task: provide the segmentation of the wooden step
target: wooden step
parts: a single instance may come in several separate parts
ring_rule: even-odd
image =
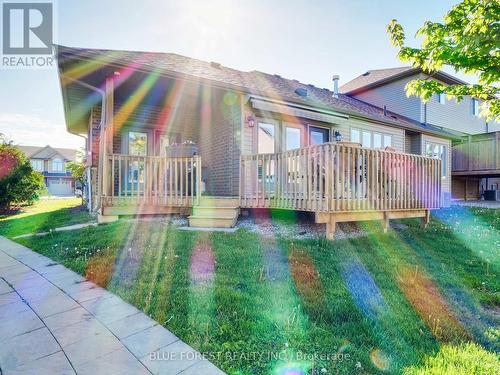
[[[235,213],[239,214],[239,208],[237,207],[229,207],[203,206],[194,206],[193,208],[193,212],[192,216],[217,216],[229,214],[234,215]]]
[[[237,215],[225,215],[223,216],[189,216],[189,227],[215,228],[231,228],[235,226],[237,218]]]
[[[199,203],[195,206],[200,206],[221,207],[239,207],[239,197],[229,197],[207,196],[202,196],[201,195]]]

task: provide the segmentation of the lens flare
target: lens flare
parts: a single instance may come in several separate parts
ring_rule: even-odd
[[[379,349],[375,349],[370,352],[370,358],[372,362],[373,365],[378,369],[384,371],[388,370],[390,366],[390,359],[384,352]]]

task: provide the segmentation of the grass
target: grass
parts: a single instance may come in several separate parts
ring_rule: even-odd
[[[0,215],[0,235],[11,238],[15,236],[24,234],[48,231],[57,227],[85,222],[90,220],[88,213],[81,205],[81,198],[69,198],[67,199],[43,199],[37,202],[32,206],[25,207],[13,215]]]
[[[453,370],[471,366],[468,373],[485,374],[497,373],[500,344],[499,316],[500,306],[499,211],[483,209],[455,208],[440,211],[432,220],[428,230],[421,230],[417,220],[401,221],[398,230],[383,234],[378,224],[364,224],[369,236],[336,241],[316,240],[293,240],[277,236],[263,237],[241,229],[234,233],[185,232],[158,222],[120,222],[64,233],[52,233],[48,236],[19,239],[21,243],[92,279],[141,309],[195,348],[207,354],[212,361],[230,374],[253,374],[324,373],[343,374],[364,373],[449,374]],[[290,216],[284,218],[279,215],[274,220],[291,221]]]

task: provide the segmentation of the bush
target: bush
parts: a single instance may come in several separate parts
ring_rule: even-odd
[[[477,344],[472,343],[468,343],[457,346],[447,344],[441,347],[441,349],[435,356],[427,358],[422,366],[416,367],[410,367],[403,370],[403,375],[446,375],[450,374],[459,375],[488,375],[500,373],[500,361],[497,355],[487,351]]]
[[[32,204],[39,198],[40,194],[44,191],[45,187],[43,180],[43,176],[39,173],[33,170],[29,161],[23,153],[15,146],[10,143],[4,142],[0,144],[0,209],[7,209],[13,206],[18,206],[24,204]]]

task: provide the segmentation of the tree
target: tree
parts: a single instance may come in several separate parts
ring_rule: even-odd
[[[499,84],[500,74],[500,0],[464,0],[452,8],[446,15],[442,23],[428,21],[418,30],[416,35],[423,38],[420,48],[413,48],[405,45],[405,33],[403,28],[396,20],[392,20],[387,29],[393,45],[399,48],[398,57],[403,61],[410,62],[415,67],[419,67],[430,76],[445,66],[451,66],[458,72],[476,74],[479,78],[477,84],[459,85],[446,85],[432,79],[420,79],[409,82],[406,88],[407,94],[421,97],[425,101],[429,100],[433,94],[444,93],[450,98],[454,98],[460,101],[465,96],[471,96],[481,100],[481,116],[491,119],[499,120],[500,114]]]
[[[70,171],[71,175],[75,178],[75,181],[80,183],[81,188],[82,192],[82,206],[84,203],[84,196],[83,192],[85,191],[86,180],[85,171],[85,165],[83,162],[77,161],[71,161],[66,164],[66,168]]]
[[[42,175],[34,170],[25,155],[14,145],[3,137],[0,143],[0,208],[7,209],[14,205],[31,204],[38,199],[41,193],[45,188]]]

